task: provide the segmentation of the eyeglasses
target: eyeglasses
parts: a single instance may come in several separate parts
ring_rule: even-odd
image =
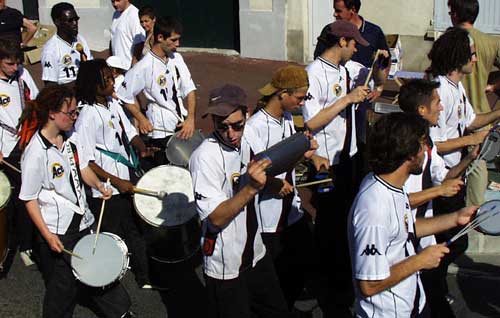
[[[226,131],[230,128],[234,131],[242,131],[245,125],[245,121],[243,120],[242,120],[234,123],[228,123],[228,124],[220,122],[216,123],[216,128],[217,130]]]
[[[77,118],[79,114],[79,110],[77,109],[74,110],[69,112],[58,111],[63,114],[64,114],[69,117],[73,119],[76,119]]]

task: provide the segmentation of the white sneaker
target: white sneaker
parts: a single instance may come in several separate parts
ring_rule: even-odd
[[[34,263],[31,257],[32,250],[27,250],[19,253],[20,257],[24,264],[24,265],[28,267],[29,266],[34,265]]]

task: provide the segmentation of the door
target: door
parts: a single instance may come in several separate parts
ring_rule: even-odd
[[[322,30],[325,25],[334,21],[333,12],[333,0],[309,0],[309,28],[310,32],[309,37],[309,60],[313,60],[313,55],[317,42],[317,38],[320,34]]]

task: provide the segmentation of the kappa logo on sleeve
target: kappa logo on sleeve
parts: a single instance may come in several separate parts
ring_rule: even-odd
[[[195,192],[195,199],[198,200],[205,199],[206,197],[201,194],[197,192]]]
[[[47,68],[52,68],[52,66],[50,62],[48,61],[47,60],[44,64],[44,67]]]
[[[304,101],[311,100],[315,98],[313,96],[309,91],[305,97],[304,96]]]
[[[126,89],[127,88],[127,84],[124,80],[124,82],[122,82],[121,86]]]
[[[375,244],[367,244],[366,247],[360,255],[361,256],[370,256],[381,255],[381,254],[375,246]]]

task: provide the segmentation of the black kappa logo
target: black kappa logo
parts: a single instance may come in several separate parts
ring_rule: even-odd
[[[366,246],[366,247],[360,255],[361,256],[365,255],[368,256],[381,255],[377,248],[376,249],[375,244],[371,244],[371,247],[368,243]]]
[[[48,61],[47,60],[44,64],[44,67],[48,68],[52,68],[52,66],[50,62]]]
[[[195,192],[195,199],[198,200],[205,199],[206,197],[201,194],[197,192]]]

